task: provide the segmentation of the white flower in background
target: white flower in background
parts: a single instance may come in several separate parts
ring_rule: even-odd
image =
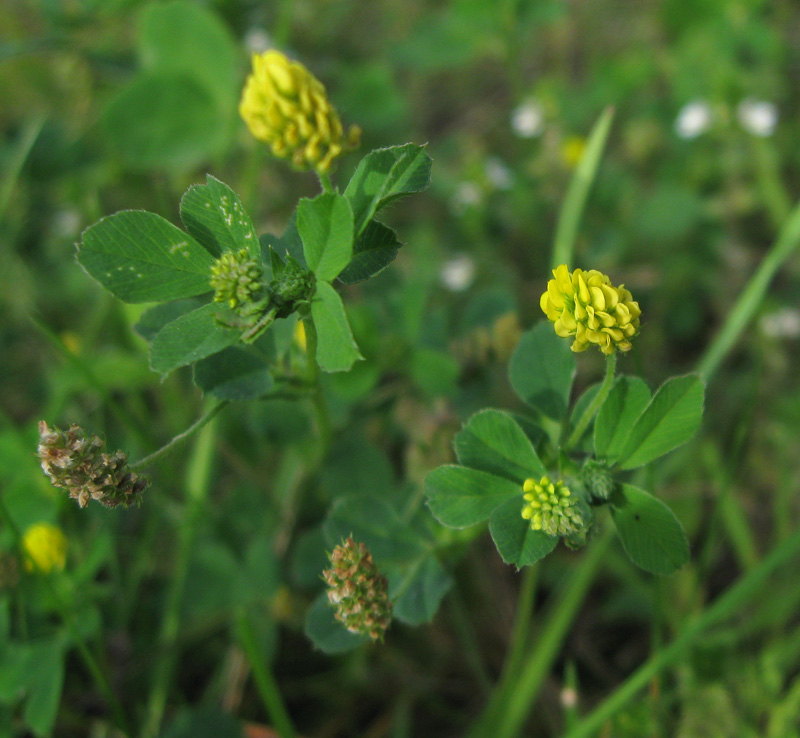
[[[544,112],[542,106],[533,99],[523,103],[513,110],[511,114],[511,125],[512,129],[517,136],[521,138],[532,138],[541,134],[544,128]]]
[[[451,207],[458,213],[462,213],[470,207],[477,205],[482,201],[482,192],[477,183],[469,181],[462,181],[458,186],[451,200]]]
[[[756,136],[767,137],[772,135],[777,124],[778,114],[776,106],[772,103],[751,98],[746,98],[737,106],[737,118],[744,129]]]
[[[800,338],[800,311],[792,308],[784,308],[763,316],[760,322],[760,326],[763,333],[772,338],[779,339],[795,339]]]
[[[705,101],[694,101],[685,105],[679,112],[675,122],[675,130],[678,136],[685,139],[692,139],[697,137],[703,133],[710,127],[712,120],[712,112],[710,106]]]
[[[460,254],[445,262],[441,269],[440,276],[442,284],[451,291],[456,292],[460,292],[465,290],[471,285],[474,280],[476,269],[475,261],[468,254]]]
[[[53,217],[52,222],[52,227],[54,234],[58,237],[66,239],[72,239],[80,232],[81,226],[81,215],[77,210],[71,209],[65,209],[56,212]]]
[[[500,190],[508,190],[513,187],[514,179],[514,175],[507,165],[498,157],[489,157],[485,163],[485,173],[488,180],[493,187]]]
[[[244,37],[243,42],[246,49],[251,53],[261,53],[273,47],[274,45],[272,39],[265,29],[258,27],[250,27],[247,31]]]

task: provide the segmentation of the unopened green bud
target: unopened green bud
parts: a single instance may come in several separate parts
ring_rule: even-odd
[[[297,308],[297,303],[308,299],[313,289],[313,280],[311,274],[306,270],[294,259],[289,256],[280,273],[269,285],[269,289],[272,305],[278,309],[277,318],[286,317],[294,312]]]
[[[358,634],[367,635],[373,640],[382,640],[391,620],[391,603],[388,597],[388,584],[372,560],[371,555],[364,543],[357,543],[351,538],[347,538],[343,543],[335,547],[330,556],[331,568],[323,571],[323,577],[328,586],[327,596],[335,611],[335,618],[344,624],[348,631]]]
[[[614,480],[605,463],[590,458],[584,465],[580,472],[580,480],[592,498],[598,501],[604,501],[608,500],[614,488]]]

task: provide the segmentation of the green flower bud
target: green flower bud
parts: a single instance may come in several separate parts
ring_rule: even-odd
[[[586,461],[580,473],[580,480],[583,484],[591,497],[597,501],[607,501],[613,491],[615,485],[614,480],[605,463],[592,459]]]
[[[263,270],[260,264],[251,257],[247,249],[242,249],[237,252],[228,251],[222,254],[214,263],[211,270],[211,285],[215,292],[214,301],[228,304],[230,308],[239,312],[246,311],[251,304],[260,300],[264,289],[263,278]]]
[[[294,312],[297,308],[296,303],[306,300],[310,297],[313,287],[313,276],[301,266],[296,260],[289,256],[287,260],[269,286],[269,290],[271,298],[271,304],[277,308],[277,318],[286,317]]]
[[[352,633],[367,635],[373,640],[382,640],[391,620],[391,603],[388,597],[388,584],[386,578],[382,576],[372,560],[371,554],[363,543],[357,543],[351,538],[347,538],[343,543],[336,547],[330,555],[331,568],[323,572],[323,577],[328,586],[327,594],[330,604],[335,608],[335,617]]]

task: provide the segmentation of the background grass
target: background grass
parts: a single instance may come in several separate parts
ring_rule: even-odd
[[[574,265],[600,269],[630,289],[643,307],[643,330],[621,370],[640,372],[651,385],[697,367],[739,295],[774,243],[800,193],[800,13],[793,3],[728,0],[693,2],[412,0],[189,3],[203,12],[182,28],[226,52],[211,64],[179,43],[162,59],[144,31],[151,7],[136,0],[19,0],[0,6],[0,410],[0,492],[20,529],[42,519],[60,524],[69,537],[69,565],[54,585],[133,721],[151,734],[183,735],[192,720],[225,736],[224,714],[252,724],[268,722],[242,652],[235,607],[245,601],[259,613],[252,637],[271,668],[299,733],[318,736],[462,736],[480,715],[511,639],[521,576],[502,564],[487,536],[445,562],[457,582],[431,625],[393,628],[385,645],[332,659],[314,651],[302,633],[303,617],[320,584],[320,522],[330,504],[343,493],[414,494],[426,471],[449,459],[453,431],[479,406],[516,407],[505,375],[508,352],[497,317],[512,312],[524,329],[540,319],[538,300],[547,279],[558,215],[585,137],[607,105],[616,109],[606,150],[577,232]],[[327,385],[338,439],[324,465],[306,463],[315,440],[309,407],[272,401],[224,412],[182,451],[157,466],[144,506],[132,511],[79,510],[50,489],[33,456],[37,420],[84,426],[136,458],[151,452],[207,410],[187,370],[162,381],[148,369],[145,344],[131,329],[142,310],[119,303],[83,274],[72,256],[81,229],[121,208],[144,208],[177,222],[182,191],[211,172],[240,193],[260,232],[281,232],[298,197],[317,192],[314,176],[292,172],[250,137],[234,111],[252,49],[275,43],[322,78],[345,123],[363,127],[363,148],[427,140],[434,163],[432,189],[389,213],[406,244],[396,263],[375,282],[343,290],[367,362]],[[800,259],[790,253],[763,295],[753,297],[754,319],[721,359],[709,385],[703,433],[652,471],[648,485],[676,511],[692,543],[692,563],[663,581],[636,571],[615,543],[595,562],[545,672],[523,734],[562,736],[663,646],[683,636],[721,592],[790,538],[798,522],[800,395]],[[777,566],[760,590],[753,591],[603,723],[601,736],[794,736],[800,723],[800,637],[796,567]],[[61,637],[68,655],[55,735],[102,732],[108,710],[46,592],[27,576],[0,594],[3,646]],[[545,603],[558,602],[562,584],[591,554],[558,549],[535,573],[530,641],[548,632]],[[755,136],[740,119],[747,98],[775,104],[779,118],[771,136]],[[0,730],[20,735],[27,690],[0,688]],[[707,104],[711,124],[693,139],[680,136],[675,123],[687,103]],[[467,290],[450,290],[440,275],[444,264],[475,271]],[[579,363],[578,391],[600,378],[602,357],[586,354]],[[521,109],[541,115],[540,131],[525,138],[513,124]],[[152,112],[150,99],[184,100],[179,109]],[[333,178],[344,183],[358,157],[349,157]],[[2,527],[0,548],[15,551],[10,528]],[[173,97],[152,92],[171,74]],[[247,583],[231,585],[231,572],[243,569]]]

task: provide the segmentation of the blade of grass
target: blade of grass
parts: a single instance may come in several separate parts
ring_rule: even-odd
[[[549,611],[544,625],[517,674],[502,682],[492,696],[482,716],[475,724],[469,734],[470,738],[512,738],[517,735],[525,719],[532,709],[540,689],[558,655],[564,639],[593,581],[597,569],[612,539],[612,529],[609,525],[599,538],[595,540],[565,584],[558,598]]]
[[[800,552],[800,529],[782,542],[756,567],[729,588],[719,597],[669,645],[659,650],[635,672],[597,708],[581,721],[579,725],[567,733],[563,738],[588,738],[600,730],[602,726],[638,694],[661,670],[678,662],[710,627],[737,613],[741,607],[758,595],[773,571],[781,565],[794,559]]]
[[[267,713],[281,738],[295,738],[296,732],[278,687],[278,685],[261,652],[251,623],[245,610],[241,609],[236,612],[235,629],[237,638],[246,656],[251,667],[258,691]]]
[[[728,315],[722,328],[710,344],[698,366],[698,373],[707,381],[714,374],[746,328],[763,300],[772,278],[800,243],[800,204],[797,204],[784,224],[775,242],[738,298],[733,308]]]
[[[89,385],[103,398],[103,404],[109,408],[117,417],[121,423],[134,433],[143,444],[149,445],[151,434],[147,423],[130,410],[122,406],[112,395],[89,363],[71,351],[60,337],[48,326],[33,315],[27,316],[39,332],[65,359],[83,374]]]
[[[791,202],[781,180],[779,160],[776,149],[767,139],[756,136],[751,136],[751,145],[756,171],[756,181],[763,201],[773,225],[778,228],[784,223],[791,211]]]
[[[23,167],[41,131],[46,120],[46,116],[37,116],[27,121],[24,125],[16,143],[9,157],[7,169],[0,185],[0,221],[2,220],[10,202],[13,191]]]
[[[204,426],[197,437],[186,472],[185,488],[187,499],[187,507],[180,530],[177,556],[167,594],[158,642],[158,654],[141,733],[142,738],[155,738],[159,735],[175,664],[177,640],[180,626],[180,610],[197,523],[201,517],[210,486],[215,438],[215,423],[212,421]]]
[[[585,152],[574,173],[558,219],[551,260],[551,269],[563,264],[570,266],[573,259],[576,236],[589,191],[596,176],[614,115],[614,107],[607,107],[596,123],[589,137]]]

